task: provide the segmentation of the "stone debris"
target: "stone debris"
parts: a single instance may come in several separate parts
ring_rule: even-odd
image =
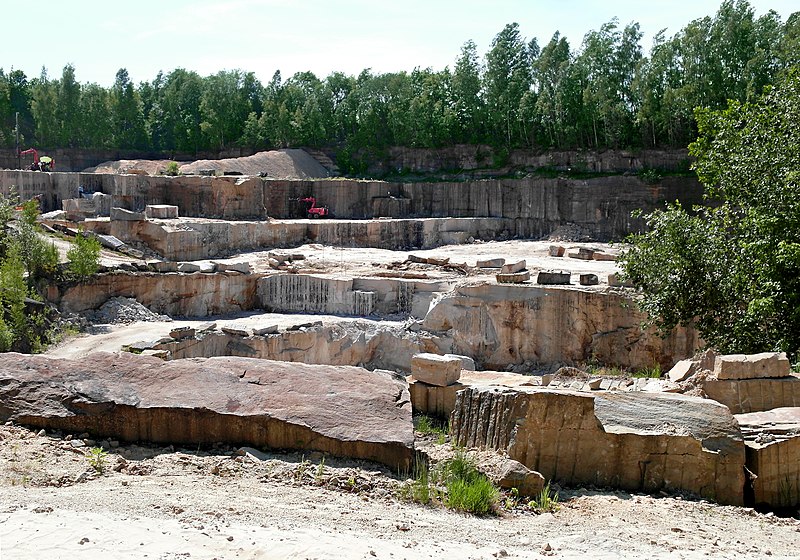
[[[592,260],[599,261],[617,261],[617,256],[610,253],[599,251],[594,251],[592,255]]]
[[[231,335],[243,337],[247,337],[250,335],[250,331],[246,327],[237,325],[233,325],[223,326],[221,329],[222,332]]]
[[[99,234],[96,236],[102,246],[112,250],[118,251],[119,250],[126,245],[126,244],[117,238],[111,235]]]
[[[251,265],[247,262],[236,262],[232,263],[228,262],[220,262],[214,261],[213,264],[216,272],[236,272],[244,274],[249,274],[253,271]]]
[[[580,285],[585,286],[591,286],[599,284],[599,280],[597,274],[580,274],[579,281]]]
[[[278,325],[270,325],[268,326],[253,328],[253,334],[258,336],[262,336],[272,334],[277,334],[279,330]]]
[[[548,250],[549,256],[554,257],[564,257],[566,250],[564,246],[556,245],[550,245]]]
[[[181,262],[177,264],[177,272],[186,273],[193,273],[202,271],[200,265],[194,263],[188,262]]]
[[[95,324],[128,324],[138,322],[154,322],[173,321],[169,316],[158,314],[153,312],[134,299],[122,297],[112,297],[105,302],[101,307],[94,311],[87,312],[85,315],[88,321]]]
[[[148,261],[147,263],[150,269],[155,272],[160,273],[169,273],[178,272],[178,263],[169,261]]]
[[[183,327],[179,327],[170,331],[169,336],[176,340],[181,340],[189,338],[193,338],[196,334],[196,330],[194,328],[187,326]]]

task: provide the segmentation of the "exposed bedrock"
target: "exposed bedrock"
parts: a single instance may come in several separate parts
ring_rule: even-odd
[[[412,465],[414,440],[409,393],[405,380],[387,372],[348,367],[304,365],[245,358],[219,358],[164,361],[152,357],[98,353],[81,360],[56,360],[41,356],[6,354],[0,364],[0,418],[38,427],[88,433],[122,440],[188,444],[212,443],[218,441],[281,449],[315,450],[340,456],[372,460],[406,471]]]
[[[423,325],[425,329],[440,336],[440,350],[444,353],[462,354],[472,357],[487,369],[503,369],[507,364],[564,362],[575,363],[596,359],[601,362],[636,369],[660,365],[667,368],[678,360],[692,355],[701,345],[697,332],[679,327],[663,339],[653,330],[642,330],[641,323],[645,318],[626,294],[613,291],[582,290],[573,288],[518,286],[484,283],[476,285],[458,287],[438,301],[426,316]]]
[[[396,219],[417,217],[498,218],[513,221],[515,235],[540,236],[567,222],[588,228],[597,239],[617,238],[643,227],[644,221],[630,217],[633,210],[654,208],[666,201],[681,200],[684,204],[702,203],[702,187],[696,179],[687,177],[666,177],[656,185],[646,184],[634,176],[597,177],[585,180],[535,177],[440,183],[390,183],[379,181],[333,180],[300,181],[294,180],[267,180],[256,177],[227,177],[115,175],[80,173],[44,173],[0,170],[0,192],[7,192],[13,184],[24,199],[41,194],[44,211],[60,209],[63,199],[78,198],[78,187],[83,185],[85,192],[101,192],[112,197],[111,206],[140,211],[148,204],[178,205],[181,216],[229,219],[230,220],[304,217],[297,199],[313,195],[320,205],[328,206],[337,218],[358,220],[380,217],[388,212]]]
[[[257,284],[259,276],[234,273],[214,274],[195,273],[191,274],[172,273],[168,274],[148,273],[129,274],[125,273],[109,273],[94,276],[85,282],[59,287],[52,286],[47,298],[66,312],[80,312],[97,308],[111,297],[131,297],[156,312],[176,316],[202,317],[211,315],[230,314],[259,308],[257,293]]]
[[[550,479],[569,485],[591,484],[634,491],[685,490],[721,503],[738,505],[743,503],[745,447],[737,422],[725,406],[710,400],[672,394],[605,393],[599,394],[519,388],[484,387],[466,388],[458,394],[451,422],[451,435],[456,444],[507,451],[509,456]]]

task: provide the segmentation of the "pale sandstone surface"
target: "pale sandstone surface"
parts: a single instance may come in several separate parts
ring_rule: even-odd
[[[479,518],[401,502],[389,492],[402,482],[367,465],[326,461],[320,482],[315,475],[321,461],[317,457],[308,468],[299,453],[291,456],[271,455],[263,462],[244,461],[223,451],[176,450],[122,445],[109,451],[108,464],[114,467],[124,455],[126,462],[120,472],[110,469],[102,476],[82,476],[89,467],[82,451],[62,439],[16,427],[0,426],[0,556],[21,560],[48,558],[186,558],[217,559],[250,558],[361,558],[406,559],[475,558],[631,558],[795,558],[799,524],[746,509],[683,499],[581,489],[561,492],[561,507],[555,514],[533,515],[515,507],[498,518]],[[352,494],[345,485],[349,478],[368,482],[371,489]]]
[[[410,399],[405,381],[388,373],[351,367],[317,366],[241,358],[218,358],[165,361],[145,356],[95,353],[82,360],[70,360],[7,353],[0,364],[0,419],[10,419],[40,427],[71,430],[120,440],[194,444],[223,441],[285,449],[317,450],[341,456],[374,460],[402,469],[410,469],[413,457],[413,435]]]

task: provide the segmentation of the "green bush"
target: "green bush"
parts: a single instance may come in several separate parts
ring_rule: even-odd
[[[180,175],[180,171],[179,164],[174,161],[170,161],[166,166],[165,175],[172,176],[176,176]]]
[[[96,238],[86,236],[81,232],[75,239],[73,246],[67,253],[68,265],[68,270],[71,275],[78,279],[85,279],[96,273],[99,266],[100,244]]]

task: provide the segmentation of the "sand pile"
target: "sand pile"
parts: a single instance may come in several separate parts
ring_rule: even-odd
[[[251,176],[259,175],[279,179],[308,179],[328,177],[331,173],[303,149],[284,149],[262,152],[246,157],[213,160],[201,160],[184,163],[180,166],[181,173],[185,175],[197,174],[212,171],[216,174],[234,173]],[[170,160],[119,160],[106,162],[84,170],[88,173],[105,173],[114,174],[136,172],[152,175],[163,174]]]

